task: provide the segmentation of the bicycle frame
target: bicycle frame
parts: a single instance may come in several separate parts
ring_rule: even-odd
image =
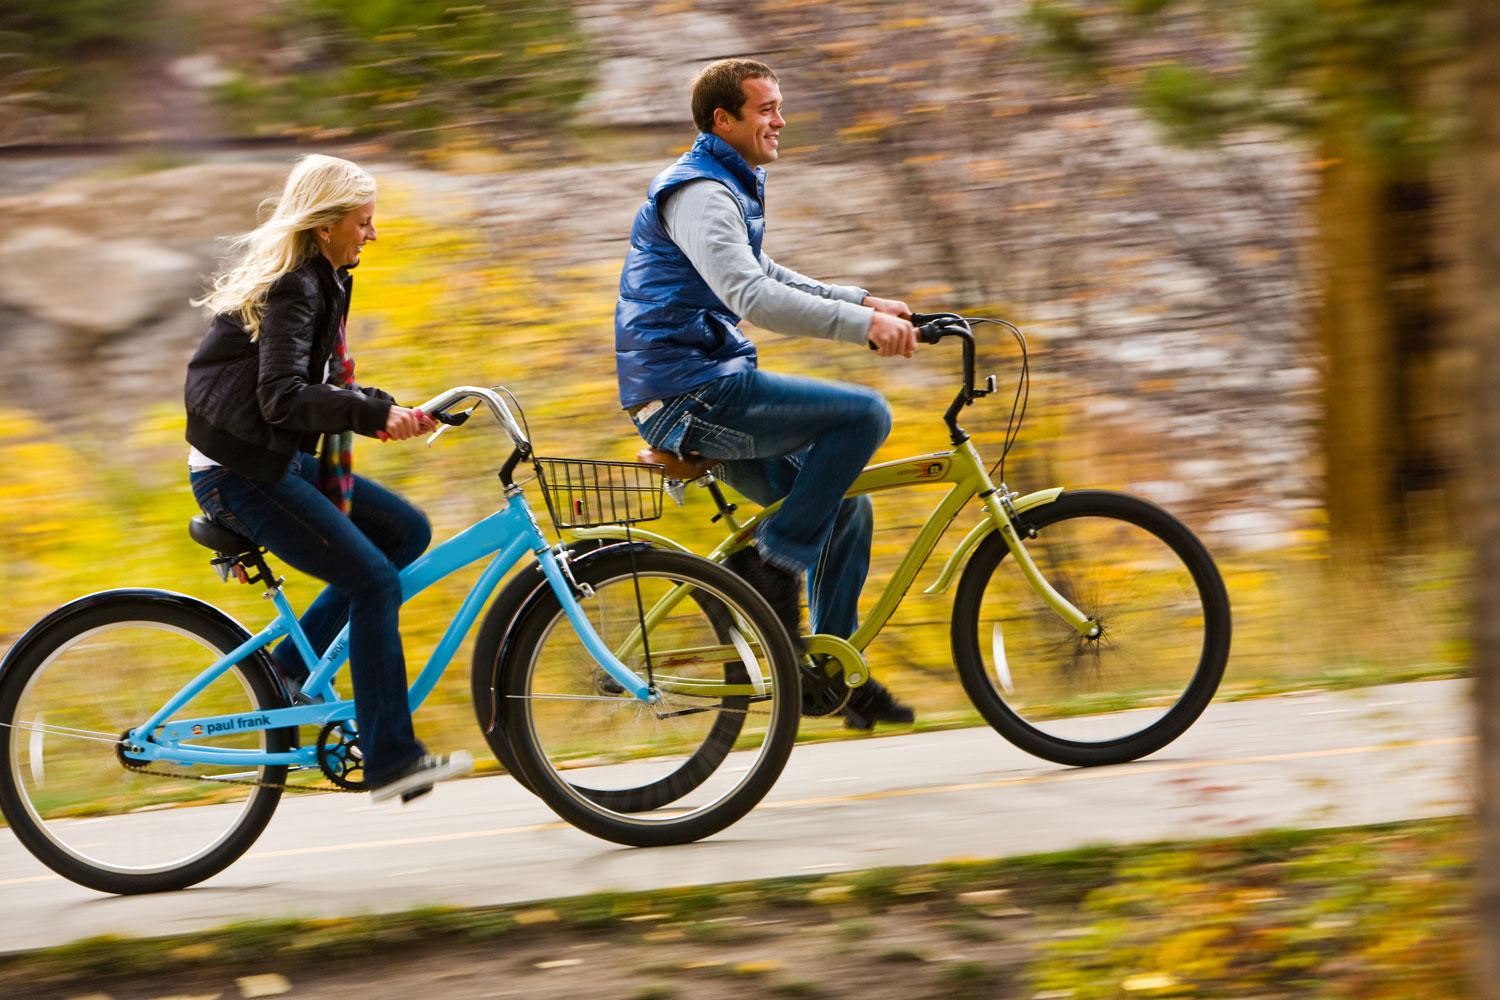
[[[1061,486],[1017,496],[997,490],[971,441],[963,439],[953,449],[869,466],[858,476],[846,495],[854,496],[919,485],[948,484],[952,487],[930,514],[877,601],[856,632],[847,639],[821,633],[805,637],[804,644],[809,653],[828,654],[841,665],[851,686],[864,682],[863,651],[887,623],[951,523],[976,495],[982,499],[987,516],[964,539],[928,592],[937,593],[945,590],[962,560],[983,535],[999,530],[1028,584],[1063,620],[1085,637],[1097,633],[1097,626],[1045,580],[1027,551],[1012,519],[1015,514],[1055,501],[1063,492]],[[740,521],[727,517],[734,531],[707,556],[716,562],[749,545],[759,524],[779,511],[779,501]],[[625,537],[622,529],[607,527],[569,531],[569,535],[581,539],[613,540]],[[684,546],[659,534],[635,530],[634,538],[685,551]],[[647,614],[647,625],[661,618],[675,601],[665,599]]]
[[[193,738],[296,726],[320,725],[354,717],[353,700],[338,700],[330,682],[348,660],[348,625],[341,631],[321,658],[315,656],[287,598],[278,585],[270,591],[277,615],[271,624],[217,661],[181,689],[147,721],[130,732],[124,754],[135,761],[246,766],[317,765],[316,745],[279,753],[240,748],[194,745]],[[409,706],[414,713],[429,695],[502,578],[529,551],[534,554],[570,622],[597,663],[633,697],[646,704],[654,703],[657,697],[644,680],[612,654],[596,634],[574,596],[574,586],[547,541],[519,489],[511,489],[506,506],[425,553],[400,573],[404,602],[445,577],[488,556],[494,556],[473,585],[409,692]],[[227,670],[284,636],[288,635],[312,670],[303,690],[329,699],[326,703],[220,716],[167,721]]]

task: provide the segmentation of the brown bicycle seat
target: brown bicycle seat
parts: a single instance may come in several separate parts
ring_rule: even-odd
[[[637,460],[642,463],[658,464],[664,467],[666,477],[683,481],[696,480],[709,472],[722,461],[690,453],[686,458],[680,459],[674,453],[646,448],[638,451]]]

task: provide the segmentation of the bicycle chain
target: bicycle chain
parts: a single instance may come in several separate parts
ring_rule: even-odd
[[[131,773],[167,778],[196,780],[221,785],[241,785],[274,789],[286,792],[307,793],[316,793],[333,792],[357,794],[367,789],[342,788],[331,783],[325,786],[303,786],[274,783],[250,779],[216,778],[196,774],[155,771],[148,768],[139,768],[129,767]]]

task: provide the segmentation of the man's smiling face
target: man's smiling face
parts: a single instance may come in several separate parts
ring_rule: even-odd
[[[742,80],[741,89],[745,99],[736,118],[723,108],[716,109],[714,133],[736,150],[752,168],[775,162],[779,154],[779,132],[786,124],[781,112],[782,97],[777,82],[765,77],[753,77]]]

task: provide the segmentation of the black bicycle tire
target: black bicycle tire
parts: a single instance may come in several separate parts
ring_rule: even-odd
[[[1123,520],[1153,534],[1176,554],[1191,574],[1202,601],[1205,619],[1203,650],[1191,680],[1174,706],[1151,725],[1128,736],[1093,743],[1055,737],[1029,724],[1000,699],[988,681],[978,634],[979,610],[988,581],[1010,551],[999,534],[988,535],[968,561],[958,586],[952,612],[951,643],[958,674],[968,696],[991,726],[1014,745],[1040,758],[1070,766],[1093,766],[1126,763],[1162,749],[1183,734],[1204,711],[1217,690],[1227,663],[1232,627],[1228,595],[1215,563],[1202,542],[1184,525],[1161,507],[1128,494],[1099,490],[1065,491],[1056,501],[1022,513],[1017,520],[1024,540],[1028,529],[1040,529],[1070,518],[1089,516]]]
[[[716,833],[741,818],[771,789],[790,755],[799,724],[800,686],[796,648],[781,622],[764,598],[731,571],[697,556],[660,549],[636,551],[633,568],[629,552],[609,555],[575,568],[580,584],[615,578],[637,568],[641,573],[669,572],[700,581],[727,596],[774,648],[767,651],[773,689],[784,693],[779,714],[773,717],[767,752],[748,782],[715,808],[675,821],[634,821],[597,812],[564,791],[534,737],[524,703],[527,663],[562,608],[554,595],[548,594],[518,626],[514,657],[501,668],[502,713],[513,753],[529,787],[567,822],[599,838],[630,846],[662,846],[694,842]],[[583,794],[597,790],[569,786]],[[589,795],[594,805],[608,806]]]
[[[674,802],[698,787],[712,775],[728,756],[744,724],[744,716],[725,711],[716,717],[713,726],[693,755],[674,772],[648,784],[626,789],[602,789],[574,785],[580,792],[603,807],[622,812],[648,812]],[[703,606],[702,594],[691,595],[712,621],[715,617],[713,609]],[[741,666],[741,677],[725,677],[726,683],[748,683]],[[722,623],[715,621],[716,630]],[[720,632],[719,639],[727,638]]]
[[[647,812],[666,805],[691,791],[712,775],[730,751],[743,725],[743,717],[726,712],[720,715],[695,754],[673,773],[642,786],[626,789],[601,789],[574,785],[579,791],[606,808],[629,812]],[[498,721],[493,727],[489,724],[494,694],[490,678],[499,676],[503,668],[492,663],[501,653],[501,635],[493,634],[488,622],[476,644],[471,672],[471,695],[478,720],[487,743],[501,765],[524,788],[536,794],[517,762],[506,727]],[[538,567],[533,574],[539,586],[545,586],[545,580]],[[704,605],[703,611],[713,619],[713,609]],[[692,597],[703,605],[702,594],[695,593]],[[506,623],[506,628],[519,628],[520,623]],[[524,618],[534,612],[526,610],[517,613]]]
[[[16,836],[40,862],[73,882],[110,894],[127,895],[180,890],[218,874],[245,853],[264,830],[282,795],[279,787],[262,787],[251,793],[256,797],[233,833],[212,851],[181,867],[135,875],[103,870],[87,864],[59,849],[34,823],[13,780],[9,737],[0,738],[0,808]],[[205,608],[195,607],[164,593],[158,600],[137,591],[116,596],[103,595],[88,609],[62,619],[35,635],[0,680],[0,731],[8,732],[21,695],[32,675],[69,640],[99,626],[137,621],[173,626],[188,631],[226,653],[250,638],[247,632]],[[255,709],[285,707],[284,698],[263,651],[246,662],[240,672],[250,687]],[[267,730],[267,747],[270,752],[284,752],[292,746],[295,728]],[[270,786],[285,782],[286,766],[273,766],[263,770],[263,780]]]
[[[497,717],[495,685],[501,670],[496,661],[501,654],[506,636],[515,625],[514,618],[524,602],[524,593],[512,601],[512,596],[503,590],[487,611],[476,639],[471,659],[470,678],[471,700],[476,720],[488,746],[503,769],[525,789],[533,791],[518,765],[502,720]],[[524,587],[527,591],[547,584],[539,564],[534,562],[521,569],[519,579],[525,581]]]

